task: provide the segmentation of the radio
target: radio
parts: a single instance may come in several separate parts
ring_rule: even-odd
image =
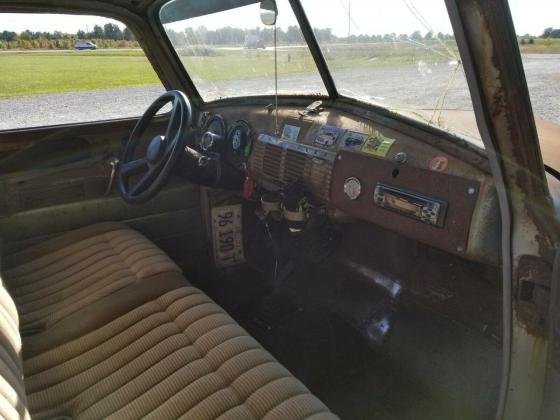
[[[374,193],[374,203],[379,206],[389,210],[394,211],[428,224],[439,227],[443,227],[447,210],[447,202],[420,194],[407,191],[378,182],[376,185]]]

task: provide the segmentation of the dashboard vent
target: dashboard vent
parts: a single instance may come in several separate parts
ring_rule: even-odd
[[[264,151],[262,159],[262,170],[263,174],[276,180],[280,179],[281,166],[283,150],[280,147],[268,144],[264,146]]]
[[[328,201],[333,163],[327,160],[319,159],[296,150],[292,150],[268,143],[255,141],[249,163],[250,170],[252,178],[266,188],[277,189],[282,188],[291,182],[298,180],[302,182],[304,186],[321,199]]]
[[[283,177],[283,181],[287,183],[298,180],[302,180],[304,173],[307,157],[306,159],[306,155],[296,151],[287,150],[285,156],[284,168]]]

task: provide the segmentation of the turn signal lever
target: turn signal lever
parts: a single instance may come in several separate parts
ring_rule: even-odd
[[[213,187],[240,191],[242,188],[245,174],[223,161],[220,154],[212,152],[201,153],[187,146],[183,155],[183,161],[179,163],[179,172],[193,182],[203,185]]]

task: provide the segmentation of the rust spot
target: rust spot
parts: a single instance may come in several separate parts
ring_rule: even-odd
[[[549,320],[550,290],[550,285],[552,274],[552,267],[550,263],[542,258],[529,255],[523,255],[519,261],[517,272],[517,277],[516,310],[518,319],[531,335],[538,337],[546,337],[548,332]]]

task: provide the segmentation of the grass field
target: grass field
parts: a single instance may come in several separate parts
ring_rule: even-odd
[[[154,71],[141,50],[98,50],[85,52],[69,51],[50,51],[0,52],[0,97],[14,97],[65,92],[73,92],[160,84]],[[334,44],[325,48],[325,55],[331,70],[368,67],[414,65],[422,61],[429,64],[452,62],[456,53],[449,43],[448,51],[435,40],[426,46],[412,44],[408,42],[342,45]],[[187,50],[179,52],[186,67],[195,81],[235,80],[272,77],[274,69],[274,56],[271,50],[213,49],[203,55],[194,55]],[[279,75],[317,71],[307,48],[280,48],[278,52]],[[547,44],[542,40],[537,40],[535,44],[522,45],[522,53],[560,53],[560,39]]]
[[[531,53],[546,54],[560,54],[560,39],[542,39],[538,38],[534,40],[534,44],[525,43],[520,45],[521,52],[527,54]]]
[[[158,78],[141,50],[98,50],[85,52],[69,51],[45,51],[1,52],[0,57],[0,97],[13,97],[64,92],[72,92],[159,84]],[[213,49],[203,56],[193,56],[189,50],[179,51],[185,66],[194,79],[207,81],[251,79],[261,77],[272,77],[274,70],[274,56],[272,50],[220,49]],[[450,58],[416,46],[389,44],[369,44],[367,45],[340,46],[336,45],[329,48],[326,54],[332,69],[355,67],[412,64],[419,60],[444,61]],[[278,67],[280,75],[318,71],[307,48],[280,48],[278,52]]]
[[[139,86],[159,83],[156,74],[142,52],[133,50],[105,52],[101,50],[92,52],[61,51],[49,52],[0,53],[0,97],[29,96],[39,94],[82,91],[129,86]]]

